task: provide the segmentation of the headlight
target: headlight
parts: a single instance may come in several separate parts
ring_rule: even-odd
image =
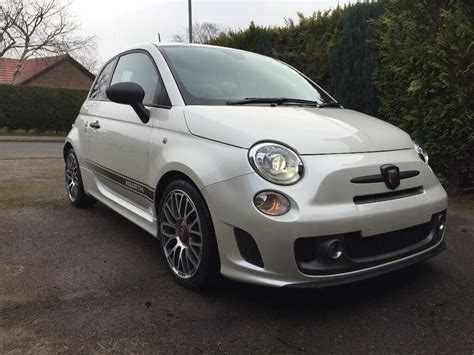
[[[304,172],[304,167],[302,162],[298,155],[289,148],[277,143],[267,142],[257,144],[249,150],[249,161],[258,174],[270,182],[281,185],[288,185],[293,184],[300,180]]]
[[[414,143],[414,148],[416,152],[420,158],[422,160],[427,164],[428,164],[429,158],[427,153],[415,142]]]

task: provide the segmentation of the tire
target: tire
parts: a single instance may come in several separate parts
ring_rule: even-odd
[[[159,222],[158,222],[161,250],[169,270],[176,281],[184,287],[194,290],[205,290],[214,285],[220,276],[220,265],[216,239],[211,217],[205,201],[196,188],[186,180],[175,180],[165,188],[159,206]]]
[[[70,149],[67,153],[65,159],[65,176],[66,188],[69,201],[74,206],[78,208],[86,208],[91,207],[97,203],[97,200],[87,195],[84,190],[83,183],[80,171],[79,164],[77,157],[74,150]]]

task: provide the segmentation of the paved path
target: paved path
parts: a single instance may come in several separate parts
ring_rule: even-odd
[[[22,159],[33,158],[62,158],[62,149],[64,144],[61,142],[12,142],[0,141],[0,159],[7,159],[18,158]]]
[[[65,137],[59,137],[37,136],[4,136],[0,135],[0,142],[63,142],[65,141]]]

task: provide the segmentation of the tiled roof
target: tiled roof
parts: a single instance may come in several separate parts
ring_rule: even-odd
[[[25,81],[49,68],[51,66],[65,59],[68,55],[63,55],[59,56],[38,58],[33,58],[26,61],[16,82],[16,84],[20,84]],[[0,58],[0,84],[10,84],[19,61],[18,59],[6,58]]]

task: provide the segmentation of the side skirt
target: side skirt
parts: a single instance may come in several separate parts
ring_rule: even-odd
[[[154,215],[148,212],[128,201],[116,195],[105,186],[96,175],[96,171],[89,168],[89,166],[82,161],[81,163],[81,173],[87,193],[95,198],[113,210],[148,232],[154,237],[158,238],[157,220]]]

